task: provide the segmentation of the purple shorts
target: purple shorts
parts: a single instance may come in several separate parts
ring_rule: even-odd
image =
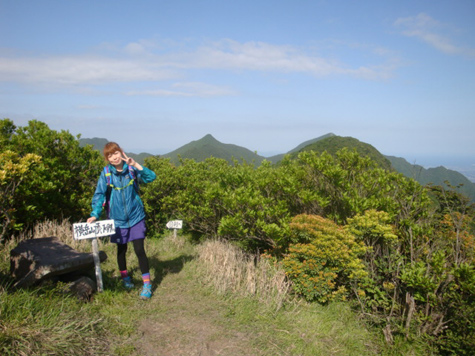
[[[141,220],[140,222],[130,228],[116,228],[116,233],[109,238],[112,243],[125,244],[131,241],[145,238],[145,234],[146,230],[145,221]]]

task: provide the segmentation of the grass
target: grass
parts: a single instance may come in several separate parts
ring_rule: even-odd
[[[155,286],[154,295],[150,301],[144,302],[138,299],[141,281],[136,259],[131,247],[128,252],[128,263],[137,288],[129,293],[122,288],[115,260],[115,245],[100,240],[99,247],[107,253],[108,259],[101,264],[105,292],[96,294],[91,302],[83,303],[65,293],[63,285],[48,283],[38,287],[14,291],[10,288],[13,281],[9,276],[9,251],[16,245],[13,240],[0,248],[0,355],[234,355],[346,355],[424,355],[429,353],[420,345],[412,345],[403,340],[396,340],[395,347],[389,349],[380,334],[368,328],[346,304],[336,303],[324,306],[302,302],[292,298],[290,286],[278,266],[244,253],[229,244],[218,241],[208,241],[199,245],[192,245],[184,236],[146,239],[146,248],[150,263],[152,280]],[[56,236],[78,250],[89,252],[91,248],[89,241],[72,241],[71,225],[66,222],[59,224],[46,222],[36,230],[35,236]]]
[[[328,306],[304,303],[290,296],[290,285],[279,265],[272,265],[269,260],[247,255],[227,242],[209,240],[198,247],[201,267],[205,269],[205,280],[209,282],[216,291],[227,297],[229,310],[228,315],[232,321],[245,329],[250,325],[259,332],[259,337],[251,341],[261,355],[365,355],[378,354],[378,345],[373,341],[374,337],[355,316],[347,305],[334,303]]]
[[[103,354],[106,348],[107,342],[105,334],[95,333],[102,323],[101,317],[93,314],[93,308],[85,308],[70,297],[62,294],[57,287],[48,286],[29,290],[22,290],[12,293],[2,292],[0,322],[0,354],[5,355],[31,355],[58,354],[81,355]]]
[[[224,294],[229,293],[246,297],[252,297],[257,298],[260,302],[275,308],[277,310],[281,308],[289,299],[289,294],[291,286],[285,274],[284,270],[271,264],[270,260],[260,258],[256,256],[244,253],[241,249],[223,241],[213,240],[208,240],[197,247],[199,259],[204,270],[205,268],[204,279],[212,285],[219,293]]]

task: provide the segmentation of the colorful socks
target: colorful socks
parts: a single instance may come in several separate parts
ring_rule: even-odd
[[[150,277],[150,273],[144,273],[146,274],[142,274],[143,283],[146,284],[151,284]]]
[[[130,276],[128,276],[127,270],[123,270],[125,271],[120,271],[123,286],[127,289],[131,289],[134,288],[134,285]]]
[[[147,300],[151,298],[152,294],[152,287],[150,279],[150,273],[144,273],[146,274],[142,274],[143,283],[144,283],[142,291],[140,295],[140,298],[143,300]]]
[[[146,284],[151,284],[150,277],[150,273],[144,273],[146,274],[142,274],[143,283]]]
[[[152,293],[152,289],[150,277],[150,273],[144,273],[146,274],[142,274],[142,278],[144,285],[141,295],[140,295],[142,299],[148,299],[151,297]],[[130,276],[128,274],[127,270],[125,270],[120,272],[123,284],[126,289],[132,289],[134,286]]]

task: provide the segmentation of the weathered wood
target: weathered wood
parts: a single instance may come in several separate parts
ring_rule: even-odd
[[[91,242],[92,244],[93,258],[95,266],[96,281],[97,283],[97,289],[99,292],[103,292],[102,272],[100,266],[100,260],[98,247],[97,238],[93,238]]]
[[[57,237],[40,238],[25,240],[19,243],[10,253],[10,270],[12,277],[16,279],[15,288],[23,288],[31,286],[44,279],[77,271],[86,271],[94,268],[94,261],[92,253],[82,253],[63,243]],[[101,262],[106,260],[107,256],[104,251],[100,251],[99,256]]]

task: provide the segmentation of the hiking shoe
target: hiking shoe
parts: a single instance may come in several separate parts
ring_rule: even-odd
[[[148,283],[147,283],[143,285],[142,293],[141,291],[140,298],[143,300],[147,300],[151,298],[152,294],[152,285]]]
[[[128,276],[122,279],[123,286],[127,289],[131,289],[134,288],[134,284],[133,284],[130,276]]]

